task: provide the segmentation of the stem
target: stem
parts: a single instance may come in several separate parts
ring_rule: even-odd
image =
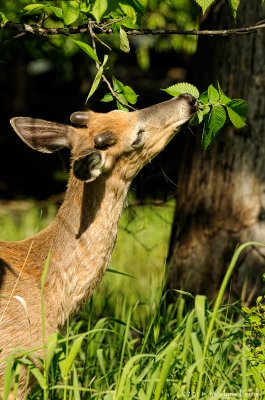
[[[257,33],[258,30],[265,29],[265,24],[264,20],[256,23],[256,24],[244,27],[231,29],[219,30],[200,30],[194,29],[190,30],[166,29],[127,29],[125,28],[127,35],[135,36],[152,35],[182,35],[205,36],[220,36],[241,35],[253,33]],[[47,28],[36,25],[25,24],[9,21],[4,24],[0,24],[0,29],[19,32],[23,32],[39,36],[46,36],[59,34],[68,36],[72,34],[86,33],[90,32],[89,24],[82,25],[75,27],[51,28]],[[94,34],[105,34],[109,35],[113,34],[112,28],[107,28],[103,21],[102,25],[98,25],[93,21],[89,23],[93,25]]]

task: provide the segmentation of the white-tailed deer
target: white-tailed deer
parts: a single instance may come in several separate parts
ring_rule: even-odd
[[[54,221],[45,229],[34,236],[18,242],[0,242],[0,350],[0,388],[3,383],[3,374],[6,357],[15,349],[32,349],[42,345],[41,278],[46,258],[50,256],[44,291],[45,317],[45,335],[60,330],[68,317],[79,309],[82,304],[93,292],[100,281],[109,262],[116,238],[118,221],[122,212],[128,189],[133,178],[144,165],[160,152],[182,125],[187,122],[196,110],[196,99],[187,93],[178,97],[142,110],[132,112],[114,111],[104,114],[90,111],[73,113],[70,118],[72,125],[67,126],[38,119],[16,117],[11,120],[12,127],[24,142],[34,149],[46,153],[50,153],[64,147],[71,148],[71,168],[68,186],[64,201]],[[22,374],[20,399],[24,398],[25,381]]]

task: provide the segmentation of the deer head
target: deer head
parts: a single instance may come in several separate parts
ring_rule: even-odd
[[[111,170],[115,167],[123,171],[123,178],[129,180],[149,161],[162,150],[175,133],[179,131],[182,125],[188,121],[197,108],[196,99],[187,93],[167,101],[141,110],[126,112],[117,110],[106,113],[98,113],[91,111],[73,113],[70,117],[71,125],[65,125],[42,120],[23,117],[16,117],[10,120],[11,125],[24,142],[34,149],[46,153],[50,153],[64,147],[71,148],[73,174],[80,180],[87,182],[95,180],[98,176]]]

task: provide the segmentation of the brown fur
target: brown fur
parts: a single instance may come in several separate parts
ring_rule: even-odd
[[[72,165],[65,199],[54,221],[45,229],[36,235],[19,242],[0,242],[0,346],[2,350],[0,362],[0,388],[3,383],[3,375],[6,357],[17,349],[41,349],[43,345],[41,317],[41,278],[45,261],[50,253],[50,258],[44,293],[45,317],[45,336],[62,328],[67,318],[79,309],[83,302],[91,295],[101,279],[109,262],[115,242],[118,223],[130,183],[135,174],[164,147],[181,125],[187,121],[195,110],[194,102],[190,95],[183,95],[178,98],[138,111],[129,113],[118,111],[102,114],[90,111],[86,113],[76,113],[71,116],[72,121],[83,127],[65,126],[44,121],[24,118],[16,118],[12,120],[12,125],[21,138],[30,146],[41,151],[50,152],[64,146],[71,147]],[[25,395],[25,375],[21,375],[19,399],[23,399]],[[87,181],[78,180],[74,174],[87,174]],[[105,140],[110,140],[112,145],[97,149],[95,143],[100,147]],[[27,313],[19,300],[15,296],[20,296],[27,305]],[[81,166],[75,161],[80,160]]]

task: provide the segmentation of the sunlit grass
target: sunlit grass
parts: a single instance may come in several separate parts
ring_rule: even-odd
[[[167,305],[162,299],[148,320],[145,329],[139,329],[133,321],[137,306],[132,308],[123,303],[113,316],[96,319],[93,310],[93,302],[88,303],[82,314],[68,329],[65,337],[52,335],[48,344],[47,361],[41,364],[46,367],[46,374],[42,371],[37,373],[36,369],[26,357],[22,357],[22,362],[29,366],[37,379],[38,385],[28,399],[100,399],[104,400],[133,399],[163,400],[170,399],[225,399],[230,392],[235,397],[240,395],[242,388],[254,395],[257,387],[247,375],[245,348],[242,339],[243,321],[236,322],[238,311],[235,307],[221,307],[215,318],[215,324],[205,359],[202,358],[205,333],[209,328],[209,322],[213,315],[211,307],[199,297],[194,299],[194,307],[180,315],[179,310],[185,304],[185,298],[180,295],[175,304]],[[199,377],[203,369],[201,395],[197,398]]]
[[[48,225],[48,224],[54,217],[57,208],[51,204],[45,204],[43,207],[37,204],[33,201],[15,201],[11,202],[0,203],[0,240],[13,241],[21,240],[36,233]]]

